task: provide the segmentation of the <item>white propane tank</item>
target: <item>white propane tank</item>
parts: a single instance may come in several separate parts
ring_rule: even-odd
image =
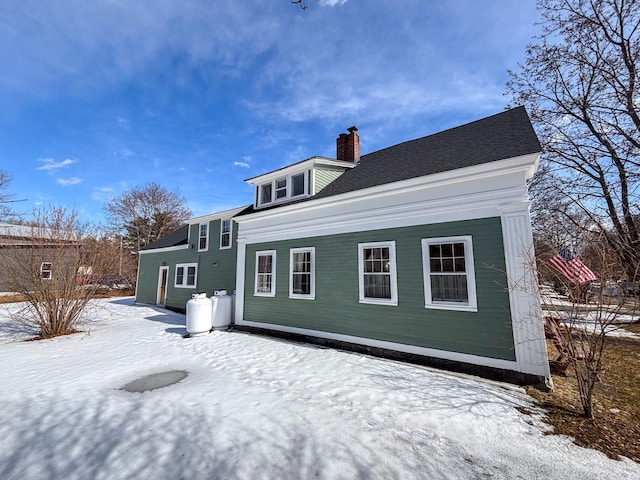
[[[231,323],[232,298],[228,295],[226,290],[220,290],[218,291],[214,291],[214,296],[211,298],[212,302],[212,325],[214,329],[227,329]]]
[[[192,294],[192,298],[186,303],[186,327],[187,333],[191,336],[201,335],[209,332],[212,327],[212,300],[206,296],[206,293],[198,293]]]

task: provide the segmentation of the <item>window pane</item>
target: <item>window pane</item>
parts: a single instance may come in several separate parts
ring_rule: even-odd
[[[465,272],[466,268],[465,265],[465,261],[464,257],[460,258],[456,258],[454,267],[456,272]]]
[[[272,185],[270,184],[266,184],[261,186],[261,203],[267,203],[271,202],[272,198]]]
[[[292,176],[292,196],[295,196],[304,194],[304,173],[298,175]]]
[[[276,192],[276,199],[278,199],[286,197],[287,189],[286,179],[276,180],[276,189],[275,194]]]
[[[294,259],[293,272],[311,272],[311,252],[302,252],[293,254]]]
[[[442,267],[440,259],[432,259],[434,258],[430,259],[430,271],[433,272],[442,272]]]
[[[184,274],[184,267],[178,267],[176,271],[176,284],[181,285],[183,284]]]
[[[454,255],[457,257],[464,257],[465,254],[464,249],[464,243],[455,243],[454,246]]]
[[[440,245],[434,244],[436,245],[429,245],[429,254],[430,258],[438,258],[441,256],[440,249]]]
[[[468,298],[467,279],[466,275],[431,275],[431,293],[433,301],[452,302],[468,303]]]
[[[271,255],[267,255],[265,256],[259,256],[258,265],[258,272],[261,273],[271,273],[272,269],[272,257]]]
[[[442,261],[442,271],[445,272],[453,272],[453,259],[451,258],[443,258]]]
[[[229,233],[230,231],[230,220],[223,220],[222,223],[222,232],[225,233]]]
[[[293,294],[300,294],[309,295],[311,291],[311,273],[293,273]]]
[[[441,245],[442,255],[444,257],[452,257],[453,255],[453,245],[451,244],[443,244]]]
[[[390,275],[374,275],[364,275],[364,296],[368,298],[380,298],[391,299]]]
[[[221,246],[224,247],[228,247],[230,244],[230,234],[228,233],[226,233],[222,235],[221,242]]]
[[[195,276],[196,268],[194,267],[188,267],[187,270],[187,285],[195,285]]]
[[[266,274],[258,273],[258,280],[257,291],[263,293],[267,293],[271,292],[272,280],[272,276],[270,273]]]

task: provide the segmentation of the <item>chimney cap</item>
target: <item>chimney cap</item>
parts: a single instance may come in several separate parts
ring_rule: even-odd
[[[347,131],[351,132],[349,133],[353,133],[359,130],[358,129],[356,126],[352,126],[347,129]]]

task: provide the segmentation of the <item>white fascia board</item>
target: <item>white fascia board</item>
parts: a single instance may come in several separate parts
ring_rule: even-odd
[[[272,241],[288,238],[300,238],[426,224],[499,216],[512,205],[523,205],[528,208],[528,195],[523,167],[488,172],[473,172],[435,181],[432,176],[395,183],[381,188],[366,189],[350,193],[257,213],[241,217],[238,234],[249,243]]]
[[[222,219],[227,219],[231,218],[245,209],[251,205],[246,205],[244,206],[235,208],[219,212],[212,213],[197,217],[193,217],[186,222],[190,225],[194,225],[197,224],[206,223],[213,220]]]
[[[258,176],[247,179],[244,181],[253,185],[258,185],[271,182],[277,179],[303,172],[320,166],[336,168],[344,170],[354,168],[357,164],[353,162],[336,160],[324,157],[311,157],[311,158]]]
[[[158,248],[146,250],[141,250],[137,252],[137,253],[141,255],[143,254],[158,253],[175,251],[187,249],[189,248],[189,243],[184,245]]]
[[[315,199],[304,202],[287,205],[277,208],[245,215],[238,219],[238,223],[246,223],[258,218],[267,216],[271,218],[280,214],[284,215],[299,210],[308,211],[313,208],[321,208],[326,205],[349,202],[359,197],[374,198],[380,195],[386,195],[418,188],[422,190],[426,187],[435,187],[455,184],[465,181],[478,181],[482,179],[516,172],[523,176],[523,180],[530,178],[536,168],[540,154],[537,153],[454,170],[376,186],[319,199]]]
[[[291,327],[274,324],[248,321],[235,317],[238,325],[310,336],[381,348],[430,357],[501,369],[534,375],[545,376],[545,370],[528,365],[520,366],[517,362],[449,351],[372,339],[329,332]]]

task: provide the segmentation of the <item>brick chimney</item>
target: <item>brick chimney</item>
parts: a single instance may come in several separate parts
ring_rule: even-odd
[[[360,156],[359,147],[359,135],[356,133],[358,129],[354,126],[347,129],[349,133],[348,134],[344,133],[340,134],[336,141],[337,152],[336,155],[337,160],[349,161],[353,162],[358,161]]]

